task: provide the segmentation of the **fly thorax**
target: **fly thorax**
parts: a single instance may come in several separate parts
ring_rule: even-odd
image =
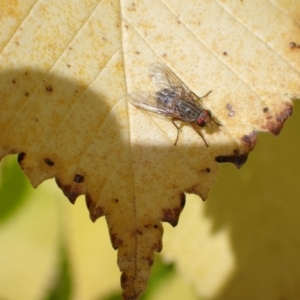
[[[181,101],[177,101],[177,109],[181,116],[184,121],[191,122],[196,121],[201,113],[201,112],[200,108],[196,106],[193,102],[180,100]]]

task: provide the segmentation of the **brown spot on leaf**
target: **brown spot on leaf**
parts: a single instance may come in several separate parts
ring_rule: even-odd
[[[51,86],[47,86],[46,89],[46,91],[51,92],[53,91],[51,90],[53,90]]]
[[[88,192],[85,197],[86,203],[86,205],[89,211],[90,211],[95,209],[95,205],[92,198]]]
[[[264,113],[267,113],[269,111],[268,107],[264,107],[263,110]]]
[[[223,51],[223,55],[226,56],[229,54],[225,51]]]
[[[15,84],[16,82],[16,80],[14,79],[12,79],[12,83]]]
[[[203,173],[210,173],[211,171],[211,169],[209,168],[203,168],[205,169],[201,169],[200,172]]]
[[[138,229],[136,229],[136,233],[139,235],[143,235],[143,231],[142,231]]]
[[[161,252],[163,247],[162,246],[162,241],[160,240],[158,241],[157,242],[153,244],[152,249],[154,251],[159,252],[157,253]]]
[[[76,174],[74,177],[74,182],[79,183],[85,182],[84,181],[84,176],[79,174]]]
[[[100,206],[96,207],[92,213],[90,213],[90,217],[93,222],[97,221],[96,220],[104,215],[104,209],[103,211],[102,207],[98,207]]]
[[[44,161],[47,165],[52,166],[54,165],[54,162],[47,158],[45,158]]]
[[[22,152],[18,154],[18,163],[21,163],[24,159],[26,155],[26,153]]]
[[[125,287],[127,287],[128,283],[129,282],[130,282],[128,277],[126,273],[124,271],[121,276],[121,286],[125,291]],[[123,299],[127,299],[127,298],[124,297],[124,292],[123,294]],[[132,298],[133,300],[134,299],[136,298]],[[131,298],[128,298],[129,299],[131,299]]]
[[[119,202],[119,199],[114,199],[114,202],[117,203]]]
[[[249,133],[251,134],[245,135],[242,137],[242,141],[248,145],[250,151],[251,150],[255,147],[255,146],[257,139],[257,134],[254,132]]]
[[[198,184],[194,185],[186,189],[186,192],[189,193],[198,193],[196,192],[197,190],[197,185]]]
[[[117,234],[111,234],[110,236],[112,245],[115,250],[116,250],[121,246],[123,245],[123,240],[118,238]]]
[[[248,156],[248,154],[232,154],[234,155],[226,156],[219,156],[214,159],[219,163],[225,163],[229,162],[234,164],[238,169],[242,167],[247,160]]]
[[[69,64],[67,64],[67,67],[71,67],[71,65]]]
[[[25,94],[25,97],[27,97],[29,96],[29,92],[25,92],[24,96]]]
[[[139,286],[143,285],[143,281],[139,278],[138,278],[136,273],[140,273],[141,271],[140,269],[136,269],[134,273],[130,272],[128,276],[126,271],[123,272],[121,276],[121,286],[123,289],[122,298],[126,300],[136,300],[140,299],[141,294],[144,292],[144,289]]]
[[[104,211],[102,207],[96,205],[89,193],[87,193],[85,197],[86,201],[86,205],[88,209],[90,214],[90,218],[94,223],[96,220],[104,215]]]
[[[163,209],[163,215],[161,220],[169,223],[174,227],[177,225],[180,214],[185,205],[186,200],[185,199],[185,195],[183,192],[180,196],[180,201],[179,206],[172,209]]]
[[[170,209],[164,209],[163,212],[163,216],[162,221],[164,221],[170,223],[173,227],[177,225],[176,222],[175,217],[174,219],[173,211]]]
[[[153,265],[154,261],[152,258],[148,257],[147,258],[147,259],[149,267],[151,267]]]
[[[286,103],[286,104],[283,110],[277,114],[276,113],[275,118],[276,122],[267,122],[266,129],[270,132],[276,136],[278,136],[280,133],[286,120],[292,115],[293,109],[292,105],[290,103]]]
[[[186,202],[186,197],[184,193],[183,192],[180,196],[180,201],[181,211],[184,207]]]
[[[68,184],[64,185],[56,178],[56,182],[59,187],[63,192],[64,194],[69,200],[72,204],[74,204],[77,198],[80,194],[79,190],[75,187],[72,185]]]

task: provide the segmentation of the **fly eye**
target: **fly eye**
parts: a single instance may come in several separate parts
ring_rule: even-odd
[[[204,118],[201,116],[199,116],[197,120],[197,124],[201,127],[205,127],[206,126],[206,122]]]

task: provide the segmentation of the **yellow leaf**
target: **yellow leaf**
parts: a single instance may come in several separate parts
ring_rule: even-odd
[[[0,74],[1,118],[0,157],[13,153],[19,153],[19,164],[35,187],[46,179],[54,177],[62,190],[73,204],[79,195],[84,194],[92,221],[105,215],[114,249],[118,249],[118,265],[122,272],[121,281],[124,299],[137,299],[145,291],[155,251],[162,251],[162,220],[175,226],[185,203],[184,192],[195,193],[205,200],[217,177],[217,162],[232,162],[240,168],[246,160],[249,152],[255,147],[257,131],[268,131],[278,135],[292,111],[291,99],[299,95],[299,27],[294,12],[300,9],[296,2],[292,11],[284,2],[224,1],[207,3],[191,0],[182,2],[136,1],[86,1],[74,2],[69,0],[46,2],[0,4],[3,9],[1,20],[2,29],[6,34],[1,38]],[[199,128],[204,139],[187,123],[182,124],[178,142],[174,147],[177,131],[170,119],[137,109],[128,103],[126,94],[138,91],[156,91],[146,73],[151,63],[161,63],[168,66],[191,91],[200,97],[212,90],[208,97],[201,99],[201,109],[210,111],[222,126]]]

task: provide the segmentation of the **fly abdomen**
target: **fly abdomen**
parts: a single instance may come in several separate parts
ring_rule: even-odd
[[[175,105],[175,101],[182,95],[175,90],[170,88],[166,88],[161,90],[156,93],[157,101],[160,104],[167,108],[172,109],[173,109]]]

